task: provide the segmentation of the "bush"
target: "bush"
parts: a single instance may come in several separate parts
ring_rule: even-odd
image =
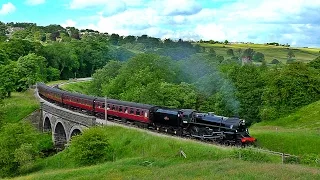
[[[31,124],[24,122],[17,123],[4,125],[1,129],[0,134],[0,177],[12,176],[20,173],[29,171],[32,167],[33,163],[39,156],[41,149],[42,151],[39,139],[42,139],[39,133],[33,128]]]
[[[271,64],[279,64],[281,62],[279,60],[275,59],[274,58],[271,62]]]
[[[290,157],[285,157],[284,159],[284,163],[293,164],[299,164],[301,160],[300,159],[299,157],[293,156],[288,156]]]
[[[312,165],[320,167],[320,155],[314,154],[307,154],[301,157],[301,163],[304,164]]]
[[[234,151],[234,158],[238,158],[245,161],[258,162],[270,162],[272,161],[269,155],[268,157],[267,154],[253,150],[247,149],[238,149]]]
[[[81,165],[91,165],[99,163],[110,160],[112,160],[113,155],[113,151],[108,142],[108,140],[106,132],[103,128],[99,128],[95,127],[97,128],[91,128],[87,130],[81,135],[76,136],[72,138],[68,153],[70,157],[74,159],[75,163]]]

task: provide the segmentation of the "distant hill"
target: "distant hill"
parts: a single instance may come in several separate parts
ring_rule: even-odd
[[[264,54],[266,62],[269,63],[274,59],[276,59],[283,63],[286,63],[287,59],[287,55],[290,48],[293,52],[295,56],[294,58],[296,61],[309,62],[313,60],[317,57],[320,56],[320,48],[302,48],[288,47],[271,45],[263,44],[218,44],[200,43],[200,46],[208,48],[213,48],[215,52],[219,55],[221,55],[228,58],[232,57],[227,55],[227,50],[229,49],[233,49],[235,56],[238,56],[236,50],[240,48],[242,49],[242,51],[246,49],[251,48],[256,52],[260,52]]]

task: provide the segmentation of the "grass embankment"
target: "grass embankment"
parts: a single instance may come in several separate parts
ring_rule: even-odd
[[[215,44],[201,43],[200,45],[204,47],[211,47],[215,50],[218,55],[222,55],[226,58],[230,58],[232,57],[227,55],[227,50],[231,48],[232,49],[234,50],[234,54],[237,55],[236,50],[240,48],[242,49],[242,51],[248,48],[252,48],[254,51],[263,53],[265,57],[266,62],[270,63],[273,59],[276,59],[283,63],[286,63],[287,59],[288,49],[288,47],[278,46],[259,44],[233,44],[229,45],[219,44]],[[320,56],[320,48],[299,48],[291,47],[289,48],[293,50],[295,57],[294,57],[297,61],[308,62],[313,60],[317,57]]]
[[[0,107],[0,111],[2,115],[0,116],[1,120],[5,123],[14,123],[19,121],[27,116],[34,111],[39,108],[39,103],[37,99],[35,98],[33,90],[27,90],[27,91],[19,93],[20,92],[14,92],[12,93],[10,98],[3,99],[3,103]]]
[[[114,161],[93,166],[83,167],[77,167],[67,149],[56,155],[39,162],[38,167],[41,170],[30,175],[17,178],[15,179],[117,179],[193,179],[197,178],[204,179],[210,179],[214,178],[229,179],[239,178],[244,179],[271,179],[290,179],[294,178],[313,179],[320,178],[320,169],[295,165],[282,165],[279,157],[252,151],[247,149],[225,148],[187,140],[182,140],[163,137],[153,136],[148,133],[114,126],[106,128],[109,138],[109,143],[114,150]],[[186,154],[188,158],[183,158],[179,154],[180,147]],[[241,155],[239,160],[239,151]]]
[[[263,147],[272,150],[293,154],[301,156],[307,156],[310,154],[318,155],[320,158],[320,101],[318,101],[300,109],[286,117],[271,121],[262,122],[254,125],[250,128],[252,135],[258,138],[258,144]]]
[[[71,92],[75,92],[83,94],[87,94],[89,95],[88,89],[89,85],[92,82],[88,81],[83,81],[81,82],[77,82],[61,85],[60,88],[67,91]]]

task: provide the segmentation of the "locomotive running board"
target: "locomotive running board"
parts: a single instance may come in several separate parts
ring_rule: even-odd
[[[190,135],[193,137],[203,139],[214,139],[221,138],[221,136],[217,136],[207,135],[198,136],[200,135]]]

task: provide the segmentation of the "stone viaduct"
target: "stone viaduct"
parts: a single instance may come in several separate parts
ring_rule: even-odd
[[[98,123],[94,116],[90,116],[75,112],[69,110],[44,101],[40,101],[41,105],[40,108],[41,118],[41,122],[42,128],[44,132],[52,132],[52,138],[54,143],[57,148],[64,148],[64,146],[70,140],[72,136],[82,133],[84,129],[94,126]]]

